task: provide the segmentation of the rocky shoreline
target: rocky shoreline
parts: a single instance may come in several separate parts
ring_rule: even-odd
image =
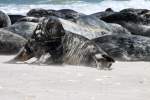
[[[60,64],[83,65],[92,67],[96,67],[99,69],[109,69],[115,61],[150,61],[150,32],[150,10],[144,9],[134,9],[132,8],[124,9],[118,12],[114,11],[110,8],[109,8],[104,11],[96,13],[90,15],[82,14],[70,9],[53,10],[39,9],[31,9],[25,16],[21,15],[8,15],[0,10],[0,54],[18,54],[13,60],[7,62],[12,63],[16,63],[19,61],[23,62],[28,60],[32,58],[38,58],[34,63],[39,64]]]

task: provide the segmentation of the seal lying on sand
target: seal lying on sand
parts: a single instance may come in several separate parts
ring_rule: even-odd
[[[110,57],[93,42],[89,40],[93,38],[94,37],[88,36],[88,32],[92,32],[81,28],[83,27],[75,26],[78,25],[74,23],[66,20],[55,17],[49,17],[44,19],[39,24],[33,34],[32,37],[20,52],[11,62],[24,61],[26,61],[34,57],[35,57],[39,60],[35,61],[39,63],[50,64],[62,64],[64,63],[74,65],[83,65],[96,67],[96,66],[100,69],[106,68],[110,68],[111,64],[115,61]],[[65,24],[70,25],[69,27],[65,26]],[[96,33],[92,33],[90,34],[94,34]],[[85,34],[86,31],[86,36]]]
[[[100,37],[96,39],[93,39],[93,43],[94,42],[98,45],[107,53],[113,58],[116,60],[121,61],[150,61],[150,38],[142,36],[136,35],[130,35],[126,36],[116,35],[109,35],[101,37]]]

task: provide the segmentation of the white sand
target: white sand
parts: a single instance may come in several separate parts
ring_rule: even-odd
[[[3,63],[13,57],[11,56],[0,56],[0,100],[150,100],[150,62],[135,62],[131,63],[123,62],[118,62],[112,65],[113,69],[114,70],[108,71],[98,71],[97,69],[93,68],[82,67],[72,66],[41,66],[21,64],[5,64]]]

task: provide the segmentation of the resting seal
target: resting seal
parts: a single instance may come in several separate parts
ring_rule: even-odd
[[[36,63],[53,64],[61,64],[66,63],[64,64],[79,65],[84,65],[94,67],[96,67],[100,69],[109,68],[114,61],[111,57],[110,57],[99,47],[96,44],[86,37],[85,37],[82,35],[77,34],[65,29],[62,22],[63,20],[60,19],[56,17],[49,17],[44,19],[41,21],[34,32],[34,33],[31,38],[28,42],[13,61],[17,62],[18,61],[26,61],[34,57],[36,57],[37,58]],[[79,30],[75,31],[78,32],[78,31]]]

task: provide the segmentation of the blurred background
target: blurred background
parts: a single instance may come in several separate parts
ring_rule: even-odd
[[[89,14],[105,10],[107,8],[112,8],[114,10],[118,11],[125,8],[143,8],[150,9],[150,1],[148,0],[0,0],[0,10],[2,10],[7,13],[12,14],[25,14],[29,9],[36,8],[53,9],[57,9],[55,10],[62,9],[72,9],[82,13]]]

